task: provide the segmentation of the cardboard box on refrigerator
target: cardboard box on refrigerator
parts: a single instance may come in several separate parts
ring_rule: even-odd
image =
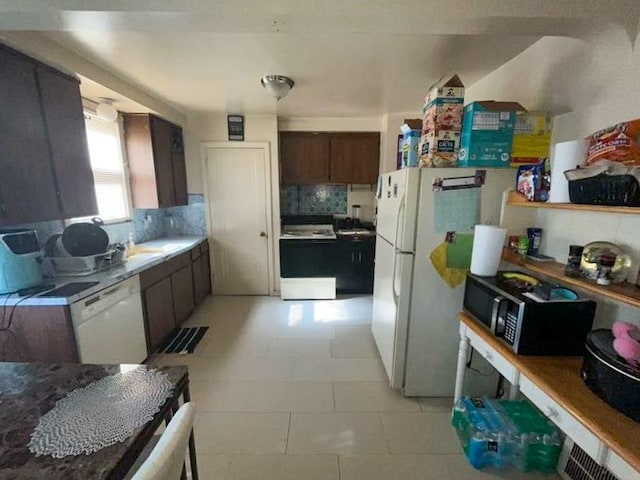
[[[423,108],[423,123],[422,128],[423,134],[432,130],[461,130],[463,113],[464,97],[465,88],[458,76],[455,75],[444,83],[438,83],[432,86],[429,92],[426,96]]]
[[[405,123],[400,128],[403,135],[401,150],[402,152],[401,168],[413,167],[417,167],[419,163],[419,148],[421,132],[421,119],[405,119]]]
[[[420,167],[456,167],[458,153],[460,146],[460,131],[444,130],[434,130],[422,135],[420,141]]]
[[[464,109],[464,115],[458,162],[458,167],[510,167],[513,138],[517,112],[526,110],[517,102],[480,101],[468,104]]]
[[[537,164],[545,158],[549,158],[553,121],[552,117],[549,113],[533,112],[516,112],[516,119],[511,156],[511,165],[515,167],[520,165],[531,164]]]
[[[456,167],[457,150],[460,144],[455,141],[462,127],[462,122],[464,98],[464,86],[456,74],[446,82],[433,85],[425,98],[425,103],[423,109],[422,132],[420,148],[420,165],[424,167]]]

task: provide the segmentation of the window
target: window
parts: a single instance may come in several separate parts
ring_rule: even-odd
[[[93,173],[99,214],[103,221],[111,223],[130,219],[130,208],[128,182],[123,158],[119,122],[107,122],[90,113],[85,113],[85,119],[91,165]]]

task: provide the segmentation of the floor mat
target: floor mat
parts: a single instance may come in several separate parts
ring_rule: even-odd
[[[207,331],[210,327],[193,327],[189,328],[181,328],[176,331],[173,336],[168,339],[163,346],[159,349],[158,353],[193,353],[196,347]]]

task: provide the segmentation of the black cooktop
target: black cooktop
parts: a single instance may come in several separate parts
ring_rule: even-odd
[[[69,297],[81,292],[94,286],[101,282],[95,281],[89,282],[75,282],[69,283],[48,292],[39,295],[39,297]]]

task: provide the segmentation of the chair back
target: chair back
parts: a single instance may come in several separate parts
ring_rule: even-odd
[[[181,407],[172,419],[149,456],[131,478],[134,480],[180,480],[189,438],[192,429],[195,413],[195,406],[189,401]]]

